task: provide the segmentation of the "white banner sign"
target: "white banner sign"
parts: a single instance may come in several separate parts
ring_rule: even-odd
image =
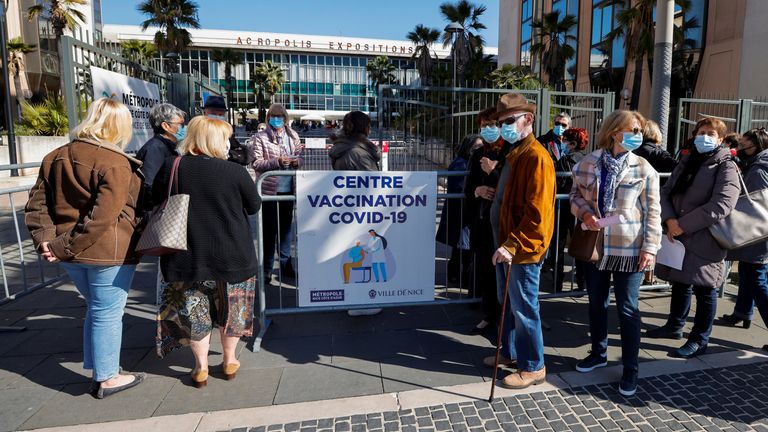
[[[309,149],[326,149],[326,139],[324,138],[305,138],[305,147]]]
[[[434,300],[435,214],[436,208],[437,180],[435,172],[299,171],[297,175],[297,199],[299,306],[348,305],[374,305],[384,303],[430,301]]]
[[[124,149],[129,152],[135,152],[149,139],[154,135],[149,120],[149,113],[152,107],[160,102],[159,88],[156,84],[145,81],[107,70],[91,66],[90,70],[95,98],[107,97],[126,105],[131,112],[133,123],[133,137],[130,143]]]

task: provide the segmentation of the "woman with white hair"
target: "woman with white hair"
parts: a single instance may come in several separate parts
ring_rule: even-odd
[[[259,210],[261,201],[251,177],[241,166],[227,161],[229,144],[232,128],[226,121],[199,116],[190,121],[188,132],[179,149],[182,156],[169,158],[158,175],[153,187],[153,193],[158,203],[167,196],[173,163],[180,158],[172,192],[190,196],[187,232],[187,250],[161,257],[160,264],[163,278],[158,323],[157,352],[161,357],[174,349],[188,344],[191,348],[195,359],[195,366],[191,373],[191,381],[196,388],[206,386],[208,377],[208,354],[213,326],[219,327],[223,354],[223,375],[228,380],[234,379],[240,364],[236,357],[237,343],[241,337],[252,335],[253,329],[257,266],[254,244],[250,237],[242,235],[251,231],[248,218]]]
[[[126,105],[103,97],[92,103],[83,121],[72,133],[72,141],[45,156],[25,209],[25,221],[38,252],[49,262],[60,262],[85,300],[87,307],[83,331],[84,337],[83,348],[84,368],[93,371],[92,395],[101,399],[140,384],[146,376],[140,373],[120,374],[120,357],[123,313],[132,279],[140,256],[136,253],[138,200],[142,187],[141,162],[124,153],[123,148],[132,138],[132,116]]]

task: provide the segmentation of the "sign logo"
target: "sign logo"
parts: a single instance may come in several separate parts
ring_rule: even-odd
[[[375,299],[377,295],[377,292],[374,290],[370,290],[368,294],[371,299]]]
[[[315,290],[310,292],[310,302],[329,302],[344,301],[344,290]]]

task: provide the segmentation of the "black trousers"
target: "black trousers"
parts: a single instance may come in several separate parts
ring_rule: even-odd
[[[278,236],[279,235],[281,245],[285,242],[287,236],[290,231],[293,218],[294,201],[271,201],[262,203],[262,226],[264,250],[264,274],[270,274],[273,268]],[[290,258],[281,256],[281,265],[287,264]]]

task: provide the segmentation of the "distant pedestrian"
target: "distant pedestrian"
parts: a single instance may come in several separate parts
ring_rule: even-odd
[[[740,322],[745,329],[749,328],[752,320],[754,306],[756,305],[765,323],[768,324],[768,241],[763,240],[755,244],[728,252],[728,260],[738,261],[739,282],[737,299],[732,314],[723,316],[720,321],[731,326],[737,326]],[[737,149],[739,162],[748,192],[752,192],[768,188],[768,134],[764,128],[747,131],[741,138]],[[768,351],[768,344],[764,348]]]
[[[571,211],[589,230],[598,231],[599,259],[598,263],[586,263],[586,286],[589,296],[589,332],[591,339],[591,353],[575,365],[578,372],[588,372],[607,365],[608,333],[608,309],[612,286],[615,296],[620,328],[623,371],[618,390],[623,396],[633,396],[637,390],[641,331],[641,318],[639,308],[639,290],[645,268],[652,266],[661,241],[661,228],[658,174],[646,160],[631,152],[642,144],[643,117],[634,111],[616,110],[604,119],[597,140],[599,149],[584,157],[573,169],[573,186],[570,196]],[[623,216],[623,222],[601,228],[597,221],[610,216]]]
[[[480,134],[484,142],[483,147],[471,154],[464,191],[464,211],[463,216],[470,228],[470,250],[473,256],[473,286],[480,291],[484,316],[482,320],[471,329],[476,333],[484,333],[496,328],[501,312],[497,291],[496,268],[485,264],[490,262],[496,247],[494,229],[491,224],[490,215],[500,174],[506,162],[506,156],[511,147],[511,143],[506,142],[502,137],[494,119],[496,106],[480,111],[477,119]]]
[[[370,141],[368,137],[371,129],[371,120],[368,115],[360,111],[351,111],[345,115],[342,121],[342,129],[336,133],[332,134],[332,145],[329,151],[333,170],[371,171],[380,171],[379,163],[381,159],[381,153],[380,148]],[[382,242],[376,236],[372,236],[367,247],[369,248],[366,252],[372,262],[375,257],[383,267],[383,276],[378,273],[378,265],[372,265],[372,270],[377,271],[376,276],[377,283],[381,275],[386,280],[386,266]],[[350,316],[374,315],[381,312],[382,308],[369,308],[367,309],[354,309],[347,311]],[[370,253],[371,249],[375,249],[374,254]]]
[[[250,237],[242,234],[250,232],[248,217],[259,210],[261,201],[250,175],[242,167],[227,161],[228,140],[232,132],[231,126],[225,121],[199,116],[190,121],[188,136],[180,146],[181,158],[178,167],[176,193],[189,195],[189,220],[187,230],[188,250],[160,257],[163,285],[158,321],[157,352],[160,357],[183,345],[190,345],[195,359],[195,366],[191,373],[192,382],[198,388],[206,385],[209,371],[208,357],[212,327],[219,327],[223,354],[223,372],[227,380],[233,379],[240,365],[236,355],[239,338],[252,335],[254,323],[254,310],[258,269],[254,245]],[[153,192],[158,201],[167,196],[174,158],[168,158],[153,187]]]
[[[37,181],[32,188],[25,210],[25,220],[38,252],[49,262],[59,261],[85,300],[87,306],[83,331],[83,367],[93,371],[92,395],[100,399],[138,385],[146,378],[144,373],[120,373],[120,359],[124,309],[135,270],[140,257],[134,250],[139,236],[135,230],[141,211],[139,200],[142,188],[141,162],[125,154],[122,150],[132,137],[132,118],[129,110],[124,104],[102,97],[91,104],[83,121],[73,130],[71,142],[55,150],[44,157]]]
[[[298,135],[288,124],[288,113],[281,104],[272,104],[267,113],[267,128],[252,136],[251,141],[253,156],[252,166],[257,178],[266,172],[280,170],[298,170],[303,164],[303,146]],[[277,249],[280,265],[280,276],[295,277],[295,271],[291,261],[290,248],[294,201],[264,201],[262,213],[263,249],[263,273],[266,281],[270,280],[273,271],[276,248],[279,242],[281,247]],[[291,176],[267,177],[262,184],[262,195],[275,196],[295,194],[295,178]]]
[[[567,154],[568,149],[567,148],[563,141],[563,133],[571,127],[572,118],[567,112],[561,112],[553,118],[553,127],[545,134],[536,138],[547,150],[554,163],[555,163]]]
[[[660,173],[671,173],[677,165],[678,161],[665,150],[666,143],[662,142],[663,136],[659,128],[658,124],[651,120],[646,120],[646,125],[644,129],[643,142],[641,146],[632,152],[646,159],[655,170]]]
[[[469,235],[470,231],[469,226],[471,221],[462,217],[463,203],[461,199],[446,199],[443,204],[440,220],[435,238],[438,242],[448,245],[451,249],[450,257],[447,264],[448,278],[449,282],[458,282],[460,286],[465,286],[471,278],[471,256],[469,252],[470,240]],[[475,134],[468,134],[462,141],[457,150],[456,156],[449,165],[448,171],[467,172],[469,161],[474,151],[483,146],[482,136]],[[448,176],[446,192],[450,194],[459,194],[464,192],[465,177],[461,176]],[[480,297],[479,291],[475,297]]]
[[[137,151],[136,158],[143,163],[141,170],[144,176],[143,186],[144,190],[143,194],[144,206],[146,210],[151,210],[155,204],[152,200],[152,185],[157,174],[168,157],[178,154],[177,149],[178,143],[186,137],[185,112],[170,103],[162,103],[154,106],[150,112],[149,119],[154,135]]]
[[[691,304],[691,291],[696,295],[696,313],[693,326],[684,345],[671,353],[676,357],[691,358],[706,351],[716,313],[717,299],[717,289],[724,283],[724,260],[727,252],[715,240],[707,228],[729,215],[736,203],[741,189],[737,168],[728,149],[721,144],[727,130],[725,124],[719,119],[709,117],[698,121],[694,131],[694,146],[675,169],[661,191],[662,219],[667,229],[666,234],[670,240],[679,240],[685,246],[685,254],[681,270],[658,264],[656,268],[656,276],[672,283],[672,294],[669,317],[664,325],[646,332],[646,337],[681,339]]]
[[[253,161],[253,155],[247,145],[240,143],[233,133],[229,138],[229,143],[228,160],[243,165],[250,165]],[[209,118],[227,121],[227,114],[228,110],[226,104],[226,100],[220,96],[212,95],[207,97],[203,109],[203,114]]]

